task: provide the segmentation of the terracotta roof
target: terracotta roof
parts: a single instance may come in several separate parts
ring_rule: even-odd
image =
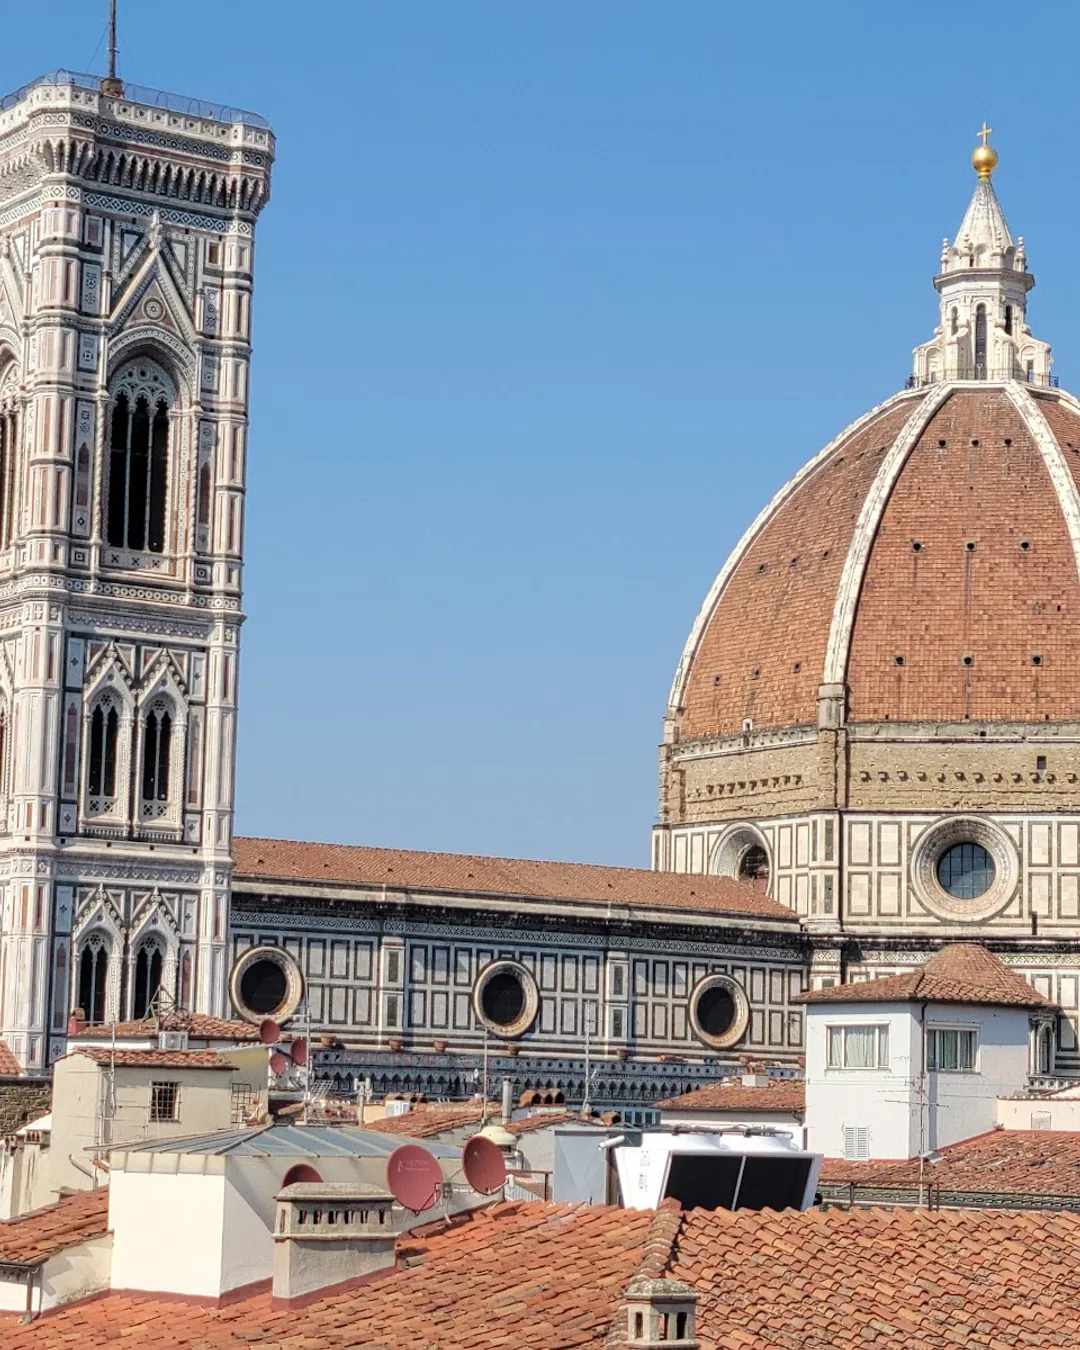
[[[406,1113],[366,1122],[364,1128],[380,1133],[404,1135],[413,1138],[429,1138],[473,1124],[478,1124],[482,1115],[480,1103],[463,1103],[443,1106],[418,1105]],[[497,1113],[498,1107],[492,1107],[488,1109]]]
[[[420,1104],[402,1115],[387,1117],[366,1123],[364,1128],[381,1133],[403,1135],[414,1138],[429,1138],[480,1123],[483,1113],[479,1101],[459,1104],[437,1105]],[[569,1111],[534,1112],[510,1123],[505,1128],[514,1135],[531,1133],[549,1126],[560,1125],[580,1118]],[[491,1103],[488,1108],[489,1122],[494,1123],[499,1121],[500,1108],[498,1103]]]
[[[299,881],[314,884],[347,884],[400,890],[528,899],[590,902],[613,906],[639,906],[747,915],[796,924],[795,914],[766,895],[757,883],[718,877],[568,863],[419,852],[345,845],[238,837],[234,842],[237,882]]]
[[[208,1069],[235,1070],[236,1066],[214,1051],[208,1050],[119,1049],[114,1052],[105,1048],[80,1046],[72,1052],[86,1056],[101,1066],[113,1062],[119,1067],[159,1067],[181,1069]]]
[[[731,555],[700,615],[675,688],[677,741],[735,735],[749,717],[757,729],[815,725],[831,625],[848,557],[855,557],[856,526],[867,500],[880,500],[881,512],[864,566],[855,571],[855,604],[847,650],[841,652],[851,721],[1075,720],[1080,714],[1080,681],[1072,655],[1080,643],[1080,586],[1066,518],[1068,474],[1080,482],[1080,411],[1064,393],[1023,391],[1031,414],[1042,412],[1059,447],[1064,481],[1056,486],[1025,418],[1002,386],[953,390],[935,413],[929,408],[890,485],[878,476],[913,410],[939,391],[900,395],[851,426],[780,494]]]
[[[505,1128],[512,1134],[518,1136],[535,1132],[550,1127],[562,1125],[570,1122],[581,1123],[581,1117],[573,1112],[569,1111],[558,1111],[544,1112],[534,1112],[527,1117],[509,1122]]]
[[[24,1264],[36,1264],[55,1252],[106,1232],[108,1227],[108,1190],[103,1188],[70,1196],[53,1205],[32,1212],[10,1221],[0,1222],[0,1261]]]
[[[745,1086],[737,1080],[723,1081],[702,1086],[675,1097],[658,1102],[657,1106],[663,1110],[697,1111],[782,1112],[802,1112],[805,1108],[805,1083],[801,1080],[780,1080],[758,1086]]]
[[[913,971],[868,981],[847,983],[798,995],[791,1001],[811,1003],[923,1001],[1037,1008],[1053,1008],[1057,1006],[1034,990],[1023,977],[1013,972],[982,945],[963,943],[945,947]]]
[[[103,1350],[117,1343],[174,1350],[239,1350],[257,1343],[271,1348],[405,1350],[437,1346],[441,1350],[571,1350],[596,1350],[624,1343],[625,1291],[640,1280],[673,1278],[698,1291],[697,1334],[703,1350],[856,1350],[904,1345],[912,1350],[1064,1350],[1080,1344],[1080,1215],[1067,1212],[940,1210],[688,1211],[667,1202],[655,1212],[539,1203],[499,1205],[436,1233],[404,1235],[397,1250],[402,1267],[296,1310],[273,1309],[269,1294],[254,1295],[219,1309],[178,1299],[115,1293],[51,1313],[30,1324],[5,1326],[4,1350]]]
[[[0,1039],[0,1075],[9,1075],[13,1076],[22,1074],[22,1068],[4,1040]]]
[[[623,1290],[641,1264],[653,1223],[652,1212],[538,1203],[496,1206],[433,1236],[406,1236],[398,1249],[405,1268],[295,1310],[274,1310],[266,1293],[217,1309],[171,1300],[114,1293],[43,1317],[30,1325],[4,1327],[4,1350],[92,1350],[121,1342],[138,1347],[167,1346],[172,1350],[240,1350],[253,1344],[323,1350],[362,1346],[377,1350],[486,1350],[495,1345],[501,1350],[602,1350]]]
[[[152,1018],[108,1024],[88,1025],[68,1040],[111,1039],[114,1033],[118,1039],[152,1038],[160,1031],[185,1031],[196,1040],[223,1040],[253,1043],[258,1041],[257,1029],[243,1021],[218,1018],[196,1013],[169,1013],[156,1021]]]
[[[1056,1196],[1080,1198],[1080,1132],[997,1130],[939,1149],[941,1160],[923,1168],[923,1183],[939,1191],[982,1197],[1007,1196]],[[857,1184],[880,1189],[913,1189],[919,1185],[919,1159],[857,1162],[826,1158],[820,1179],[824,1185]]]
[[[1080,1239],[1080,1216],[1073,1213],[830,1209],[805,1212],[690,1211],[684,1217],[670,1274],[698,1290],[698,1333],[704,1350],[860,1350],[902,1346],[917,1350],[962,1347],[966,1350],[1060,1350],[1080,1344],[1080,1270],[1075,1259]]]

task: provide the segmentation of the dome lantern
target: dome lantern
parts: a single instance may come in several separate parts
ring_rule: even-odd
[[[1015,244],[991,181],[999,161],[997,152],[988,142],[991,130],[984,120],[971,161],[977,175],[976,186],[954,241],[943,240],[939,273],[933,281],[940,297],[940,321],[933,338],[915,349],[911,384],[918,387],[946,380],[1021,380],[1038,385],[1050,385],[1052,360],[1049,344],[1034,338],[1026,322],[1026,296],[1034,285],[1022,240]]]

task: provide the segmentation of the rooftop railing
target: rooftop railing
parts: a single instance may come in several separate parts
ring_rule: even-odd
[[[992,369],[979,367],[971,371],[958,373],[947,378],[958,380],[975,380],[991,382],[1001,382],[1011,380],[1046,388],[1060,388],[1060,378],[1055,374],[1040,374],[1033,371],[1023,372],[1012,368]],[[912,374],[908,376],[904,384],[904,389],[921,388],[945,381],[943,377],[933,376],[923,377]]]
[[[185,116],[228,123],[243,124],[270,130],[270,123],[259,114],[225,105],[174,94],[124,82],[123,101],[156,107]],[[101,93],[104,77],[58,69],[38,77],[0,100],[0,112],[9,109],[25,99],[32,90],[44,86],[70,86]]]

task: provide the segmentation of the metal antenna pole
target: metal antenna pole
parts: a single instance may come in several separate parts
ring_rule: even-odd
[[[102,92],[108,96],[121,97],[123,93],[123,85],[117,74],[117,0],[110,0],[109,37],[109,64],[108,75],[102,82]]]
[[[117,52],[117,19],[116,0],[110,0],[109,54],[109,80],[116,80]]]
[[[482,1094],[482,1106],[481,1127],[487,1126],[488,1120],[488,1028],[484,1028],[483,1053]]]
[[[589,1006],[586,1002],[583,1007],[585,1026],[585,1068],[583,1094],[583,1100],[581,1110],[582,1117],[587,1117],[590,1110],[590,1090],[591,1046],[591,1019],[589,1015]]]

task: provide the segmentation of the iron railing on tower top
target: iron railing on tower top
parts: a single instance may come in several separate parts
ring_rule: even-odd
[[[124,82],[123,101],[156,107],[186,116],[229,123],[240,123],[270,130],[270,123],[259,114],[225,105],[174,94]],[[0,100],[0,111],[7,110],[25,99],[32,90],[44,86],[71,86],[101,93],[104,77],[58,69],[38,77]]]
[[[959,380],[1001,382],[1012,380],[1044,388],[1060,388],[1060,378],[1055,374],[1040,374],[1033,371],[1019,372],[1012,368],[992,369],[978,367],[971,371],[949,376],[949,380]],[[945,377],[935,375],[923,377],[912,374],[905,379],[904,389],[921,388],[943,382]]]

